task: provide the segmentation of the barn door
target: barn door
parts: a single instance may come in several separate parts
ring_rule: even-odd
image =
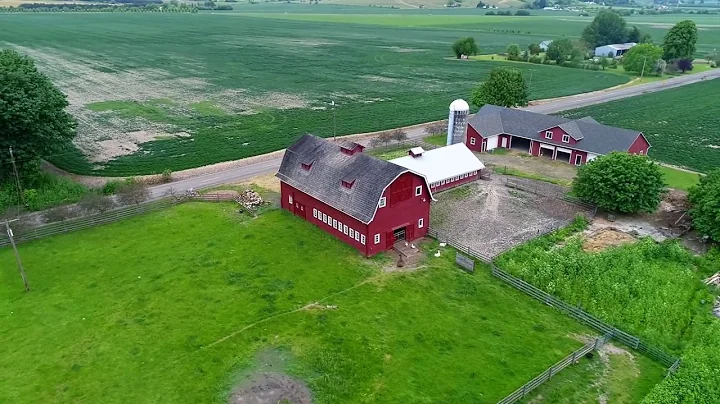
[[[306,210],[304,205],[296,201],[294,207],[294,213],[299,216],[303,218],[306,218]]]
[[[386,233],[386,249],[390,249],[394,246],[395,240],[394,232],[395,231],[391,230]]]
[[[410,225],[407,225],[405,229],[406,233],[405,234],[405,239],[406,241],[410,241],[414,240],[414,227],[411,223]]]

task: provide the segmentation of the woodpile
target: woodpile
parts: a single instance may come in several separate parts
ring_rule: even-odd
[[[261,196],[256,192],[250,189],[246,189],[240,193],[236,200],[237,204],[238,203],[246,209],[250,211],[254,211],[258,209],[264,202]]]

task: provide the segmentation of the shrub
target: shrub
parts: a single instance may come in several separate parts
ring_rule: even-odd
[[[403,141],[408,139],[406,132],[401,129],[395,129],[397,130],[393,130],[390,134],[390,139],[399,143]]]
[[[122,181],[118,180],[110,180],[103,186],[102,191],[103,195],[108,195],[115,194],[120,187],[123,183]]]
[[[521,10],[517,10],[515,13],[516,16],[530,16],[531,14],[528,10],[520,9]]]
[[[488,11],[484,14],[487,15],[496,15],[496,12],[494,11]]]
[[[170,169],[166,169],[162,172],[161,177],[161,179],[163,183],[167,183],[172,182],[172,172]]]
[[[126,205],[135,204],[136,206],[150,198],[150,193],[146,184],[133,178],[128,178],[125,183],[118,189],[117,194],[118,199],[121,204]]]
[[[720,242],[720,211],[720,168],[712,171],[707,175],[701,178],[699,184],[691,188],[688,197],[692,206],[690,213],[693,220],[693,226],[701,233],[708,236],[716,242]]]
[[[543,63],[543,58],[539,56],[535,55],[533,55],[527,60],[531,63],[539,64]]]
[[[575,195],[585,201],[593,203],[604,209],[626,213],[643,212],[653,212],[657,209],[665,189],[664,179],[658,165],[650,160],[645,156],[636,155],[620,152],[615,152],[598,157],[589,163],[579,168],[572,188]]]

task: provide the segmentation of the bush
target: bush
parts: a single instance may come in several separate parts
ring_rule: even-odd
[[[149,199],[150,193],[147,185],[143,182],[129,177],[124,184],[117,189],[117,197],[120,203],[124,205],[128,205],[133,204],[137,205]]]
[[[614,152],[607,155],[598,157],[589,163],[579,168],[572,188],[575,195],[586,202],[593,203],[604,209],[626,213],[645,212],[653,212],[657,209],[665,189],[664,179],[658,165],[644,156],[630,154],[622,152]]]
[[[72,203],[76,202],[85,194],[89,192],[89,189],[83,185],[65,178],[41,172],[38,176],[28,183],[23,185],[23,198],[26,210],[36,211],[63,204]],[[7,209],[8,207],[17,205],[19,199],[16,186],[13,183],[9,182],[0,186],[0,211]]]
[[[487,15],[496,15],[496,12],[494,11],[488,11],[484,14]]]
[[[533,55],[527,60],[531,63],[539,64],[543,63],[543,58],[539,56],[535,55]]]
[[[163,183],[167,183],[172,182],[172,172],[170,169],[166,169],[162,172],[161,177],[161,179]]]
[[[516,16],[530,16],[531,14],[528,10],[520,9],[521,10],[517,10],[515,13]]]
[[[102,193],[105,195],[110,195],[115,194],[120,187],[123,183],[121,180],[110,180],[104,185],[102,189]]]
[[[692,206],[690,213],[693,220],[693,225],[701,234],[706,235],[716,242],[720,242],[720,211],[720,168],[712,171],[707,175],[701,178],[699,184],[691,188],[688,197]]]

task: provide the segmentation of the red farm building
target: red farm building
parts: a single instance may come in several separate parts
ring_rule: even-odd
[[[616,151],[621,151],[633,154],[646,154],[651,146],[645,137],[641,132],[601,124],[590,117],[573,120],[561,117],[541,114],[532,112],[489,105],[485,105],[472,117],[468,120],[467,135],[465,141],[469,149],[479,152],[491,151],[496,148],[511,148],[526,152],[533,156],[565,161],[578,166],[586,163],[601,155]]]
[[[429,225],[430,204],[433,197],[426,178],[404,167],[364,154],[362,145],[351,142],[339,144],[311,135],[305,135],[287,149],[277,176],[281,182],[281,207],[314,224],[360,251],[366,257],[392,248],[399,241],[412,241],[425,236]]]
[[[407,168],[424,176],[430,184],[432,193],[442,191],[477,180],[485,166],[462,142],[451,145],[427,151],[420,147],[416,147],[409,150],[408,156],[390,160],[390,162]]]

